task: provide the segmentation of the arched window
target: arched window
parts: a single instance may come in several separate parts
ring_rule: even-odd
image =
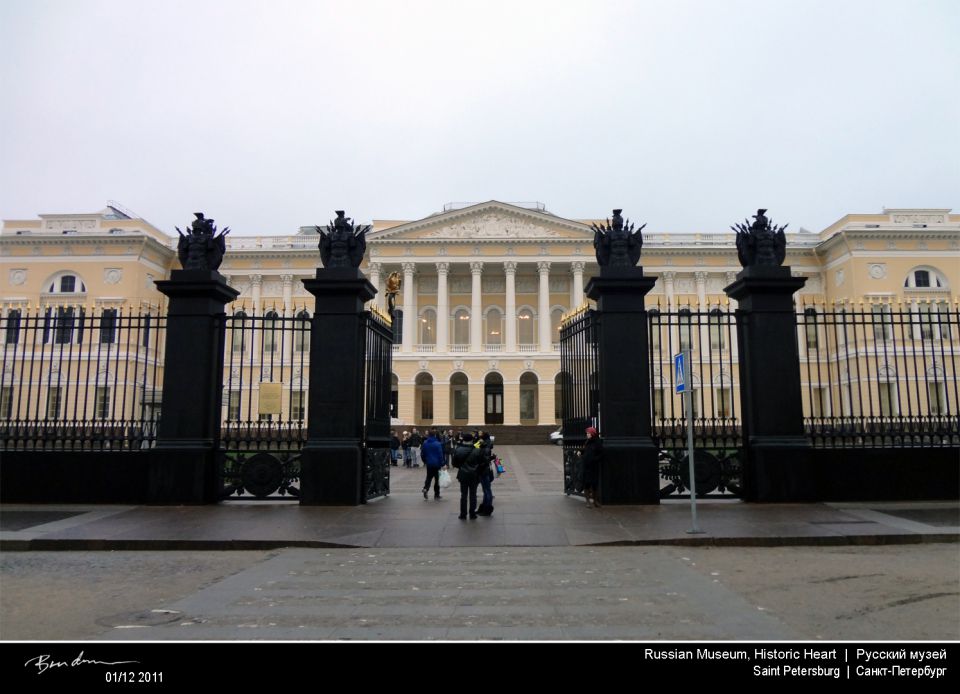
[[[535,320],[535,315],[531,309],[527,308],[523,308],[517,314],[517,322],[518,328],[517,332],[519,345],[534,345],[536,341],[535,337],[536,333]]]
[[[73,294],[86,293],[86,288],[84,283],[75,273],[62,273],[52,278],[46,285],[46,293],[55,294]]]
[[[723,319],[723,312],[718,308],[710,310],[708,318],[711,344],[711,349],[716,350],[722,350],[726,349],[725,334],[725,327]]]
[[[558,344],[560,341],[560,335],[561,323],[564,312],[563,307],[555,307],[551,312],[550,316],[551,322],[551,340],[554,344]]]
[[[294,349],[298,352],[305,352],[309,351],[311,323],[309,314],[305,309],[296,314],[294,341]]]
[[[281,338],[278,332],[278,316],[277,312],[271,310],[265,314],[263,324],[263,350],[266,352],[272,352],[276,351]]]
[[[908,274],[904,282],[904,288],[913,289],[923,289],[938,290],[947,289],[948,285],[943,275],[937,269],[930,267],[918,267],[911,270]]]
[[[686,308],[681,308],[678,313],[679,333],[679,346],[681,351],[691,350],[693,344],[692,315],[690,309]]]
[[[238,311],[233,314],[233,320],[231,321],[232,335],[232,348],[234,352],[243,352],[245,345],[245,326],[247,315],[244,311]]]
[[[485,343],[489,345],[499,345],[503,344],[503,323],[501,311],[497,308],[492,308],[487,311],[486,318],[486,326]]]
[[[455,311],[453,318],[453,343],[457,345],[466,345],[470,344],[470,313],[466,308],[461,308]]]
[[[420,314],[418,325],[419,327],[419,344],[426,345],[436,345],[436,311],[431,308],[423,310]]]

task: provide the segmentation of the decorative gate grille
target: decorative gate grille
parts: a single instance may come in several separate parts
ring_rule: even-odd
[[[225,344],[225,385],[222,404],[223,416],[219,446],[223,499],[246,499],[295,498],[299,497],[300,451],[306,441],[306,415],[311,321],[309,315],[304,309],[291,316],[280,316],[277,311],[268,311],[260,316],[250,316],[242,309],[226,317]]]
[[[566,494],[582,495],[582,465],[578,454],[585,442],[585,429],[590,426],[600,427],[599,396],[599,371],[601,367],[597,342],[599,333],[600,313],[591,309],[585,309],[570,316],[561,324],[560,339],[561,367],[561,413],[563,429],[564,490]]]
[[[390,426],[392,357],[393,347],[393,330],[388,316],[375,310],[366,312],[361,325],[365,333],[364,408],[363,489],[363,501],[387,495],[390,491],[390,451],[389,446]]]
[[[697,495],[740,496],[742,488],[742,428],[738,415],[740,399],[735,313],[718,305],[704,310],[681,309],[661,312],[657,307],[647,310],[650,368],[652,432],[655,444],[660,448],[661,497],[683,494],[690,487],[687,445],[687,418],[681,396],[675,394],[674,354],[690,349],[692,358],[691,368],[694,405],[694,455]]]

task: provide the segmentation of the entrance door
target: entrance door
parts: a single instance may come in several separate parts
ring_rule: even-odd
[[[503,398],[504,390],[502,377],[498,374],[493,373],[488,375],[485,381],[485,415],[484,420],[486,424],[502,424],[504,420],[503,413]]]

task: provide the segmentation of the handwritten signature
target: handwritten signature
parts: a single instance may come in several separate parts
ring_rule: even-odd
[[[83,665],[109,665],[132,664],[137,664],[141,661],[117,661],[113,662],[85,659],[83,650],[73,661],[59,661],[51,660],[51,656],[48,654],[37,656],[26,661],[23,667],[35,667],[38,675],[54,668],[69,667],[75,667]]]

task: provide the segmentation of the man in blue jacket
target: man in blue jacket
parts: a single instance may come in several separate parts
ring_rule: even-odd
[[[443,446],[439,439],[436,431],[431,430],[421,447],[421,456],[424,462],[426,470],[426,478],[424,487],[422,491],[424,499],[428,499],[428,493],[431,481],[432,479],[434,483],[434,499],[439,500],[442,498],[440,494],[439,477],[440,470],[445,466],[445,459]]]

